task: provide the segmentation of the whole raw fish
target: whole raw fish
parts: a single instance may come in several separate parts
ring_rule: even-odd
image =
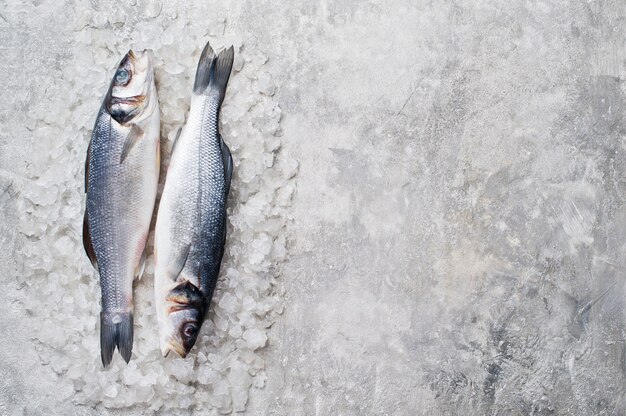
[[[83,227],[83,241],[86,252],[100,276],[101,298],[100,335],[102,363],[105,367],[109,365],[116,346],[126,362],[130,359],[133,341],[133,279],[143,274],[146,243],[157,191],[159,168],[159,141],[160,115],[151,60],[147,51],[136,54],[129,50],[120,63],[98,114],[88,151],[85,170],[86,209]]]
[[[226,205],[232,172],[232,157],[219,132],[218,119],[232,67],[234,52],[232,47],[216,55],[208,42],[201,55],[197,69],[188,119],[173,146],[172,155],[158,211],[155,233],[155,300],[162,352],[165,356],[171,349],[184,358],[195,343],[215,288],[220,268],[226,235]]]

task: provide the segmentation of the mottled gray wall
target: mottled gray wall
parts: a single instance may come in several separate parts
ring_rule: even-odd
[[[285,266],[286,303],[284,319],[277,325],[269,355],[281,361],[283,372],[271,373],[267,407],[279,414],[577,414],[626,414],[625,390],[624,241],[626,183],[625,64],[626,9],[623,2],[525,2],[473,1],[439,2],[358,1],[306,3],[286,11],[267,6],[258,9],[259,20],[291,35],[271,37],[276,71],[284,73],[279,92],[285,116],[284,129],[301,164],[292,231],[291,262]]]
[[[268,380],[265,389],[252,391],[248,414],[303,415],[487,415],[601,415],[626,414],[626,319],[624,306],[626,151],[626,48],[626,4],[621,1],[468,1],[441,2],[388,0],[244,2],[229,7],[228,30],[242,33],[267,54],[282,111],[286,149],[300,164],[290,229],[290,260],[281,267],[286,308],[274,326],[265,352]],[[0,201],[2,205],[0,278],[5,288],[0,295],[0,413],[20,414],[25,402],[36,400],[55,385],[39,385],[37,374],[46,372],[30,345],[26,314],[18,302],[20,259],[10,255],[25,240],[14,232],[15,187],[28,166],[30,133],[23,116],[46,90],[37,77],[64,63],[65,33],[75,17],[72,7],[88,7],[87,3],[66,2],[68,14],[57,13],[46,26],[39,1],[17,8],[0,4],[1,84],[4,94],[0,111]],[[85,413],[101,412],[66,402],[62,409]],[[48,414],[46,402],[35,408]]]

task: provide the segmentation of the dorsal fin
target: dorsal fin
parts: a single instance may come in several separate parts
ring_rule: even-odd
[[[89,169],[91,154],[92,140],[90,140],[88,147],[86,160],[85,163],[85,175],[84,188],[84,192],[86,193],[88,189],[89,175]]]
[[[232,177],[233,167],[233,162],[231,153],[228,147],[220,135],[219,137],[221,150],[224,165],[226,188],[226,196],[228,196],[231,181]]]
[[[92,263],[93,267],[97,269],[97,261],[90,234],[89,229],[88,221],[87,212],[85,212],[83,222],[83,245],[86,253]]]

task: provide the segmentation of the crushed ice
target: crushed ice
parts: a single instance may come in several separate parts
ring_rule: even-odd
[[[262,51],[245,49],[242,40],[225,32],[226,18],[220,17],[195,25],[157,1],[148,1],[145,17],[131,19],[125,8],[95,11],[85,10],[76,23],[73,56],[62,71],[63,80],[49,87],[46,99],[33,103],[28,124],[38,139],[29,167],[30,182],[19,198],[20,230],[30,240],[21,253],[26,258],[22,283],[28,288],[22,302],[40,327],[34,338],[42,364],[49,365],[58,376],[58,383],[68,383],[74,403],[115,408],[140,407],[171,412],[180,409],[226,413],[245,410],[250,387],[263,388],[266,379],[264,360],[258,351],[268,343],[267,331],[280,311],[280,291],[276,286],[279,266],[286,256],[286,227],[297,164],[281,151],[280,108],[272,98],[276,86],[264,66],[267,60]],[[110,370],[102,370],[99,349],[99,285],[91,266],[83,252],[81,236],[84,200],[83,171],[85,154],[96,114],[116,63],[128,49],[152,48],[161,106],[163,170],[177,129],[185,121],[197,59],[206,39],[215,47],[234,45],[236,59],[221,117],[221,131],[233,154],[235,168],[229,203],[229,232],[220,281],[209,314],[193,351],[186,359],[160,356],[153,299],[153,258],[149,257],[143,279],[135,284],[135,339],[132,359],[127,366],[116,353]],[[211,13],[192,10],[188,13]]]

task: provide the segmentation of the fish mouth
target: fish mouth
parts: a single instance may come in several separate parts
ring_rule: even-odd
[[[141,94],[139,95],[128,97],[112,97],[110,101],[111,105],[120,104],[134,106],[139,106],[143,104],[146,98],[146,95]]]
[[[168,315],[172,313],[181,311],[186,310],[203,310],[203,299],[192,299],[186,298],[178,294],[171,294],[166,297],[167,313]]]
[[[182,358],[186,358],[186,357],[188,353],[183,346],[176,342],[170,341],[166,343],[166,344],[162,349],[162,354],[165,358],[169,355],[170,351],[173,351],[177,354]]]
[[[168,314],[175,312],[184,311],[182,310],[196,309],[196,306],[192,305],[177,303],[172,303],[168,306],[167,311]]]

